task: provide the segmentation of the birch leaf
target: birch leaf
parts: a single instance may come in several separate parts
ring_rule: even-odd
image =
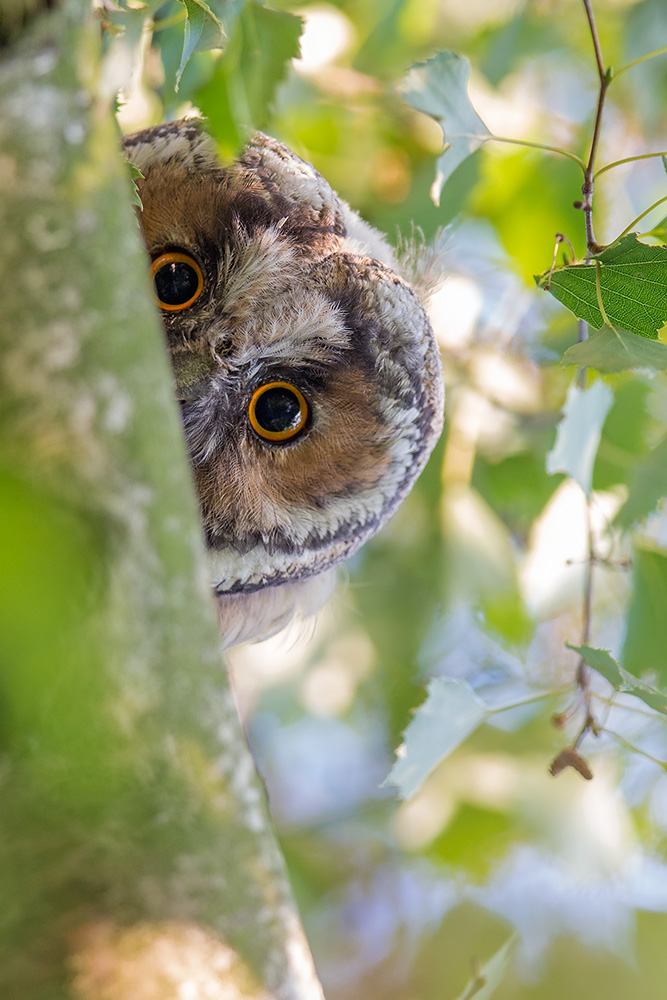
[[[397,786],[402,797],[407,798],[413,796],[436,766],[459,746],[487,718],[488,710],[467,682],[448,678],[436,678],[429,683],[427,699],[416,711],[404,734],[404,743],[397,753],[397,759],[386,781]]]
[[[608,321],[611,325],[654,339],[667,320],[667,246],[652,246],[641,242],[636,232],[621,238],[602,252],[586,261],[561,266],[535,277],[538,286],[547,290],[580,319],[584,320],[597,331]]]
[[[467,86],[470,70],[470,63],[465,57],[448,51],[438,53],[425,63],[415,65],[408,75],[403,92],[404,97],[413,108],[432,116],[443,128],[445,147],[436,164],[436,176],[431,189],[431,199],[439,206],[442,188],[457,167],[468,157],[483,145],[492,135],[474,109],[468,95]]]
[[[604,422],[613,402],[613,393],[605,383],[599,380],[583,391],[574,384],[570,386],[563,412],[563,417],[558,426],[556,441],[545,461],[548,474],[562,472],[574,479],[588,495],[591,491],[593,469]]]

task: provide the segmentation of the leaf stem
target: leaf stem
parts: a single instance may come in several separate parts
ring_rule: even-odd
[[[607,697],[597,692],[593,692],[593,697],[606,706],[607,710],[614,708],[627,712],[631,712],[636,715],[644,716],[654,722],[660,718],[656,711],[642,705],[619,703],[617,699],[619,696],[627,694],[624,692],[615,691],[611,697]]]
[[[563,233],[555,233],[555,243],[552,261],[547,280],[543,286],[545,290],[549,290],[554,270],[556,266],[558,249],[560,245],[564,242],[568,244],[573,260],[576,260],[576,255],[572,244],[568,238]]]
[[[615,326],[611,322],[608,317],[602,300],[601,287],[601,280],[600,278],[602,265],[599,260],[595,260],[594,262],[596,270],[596,295],[599,309],[603,320],[606,325],[616,333],[617,333]]]
[[[184,22],[187,15],[186,9],[182,7],[174,14],[170,16],[152,21],[148,18],[143,30],[148,31],[152,30],[158,32]]]
[[[641,748],[632,743],[620,734],[604,727],[600,727],[597,732],[602,732],[618,741],[624,748],[635,753],[638,753],[659,766],[665,771],[667,771],[667,762],[660,760]]]
[[[654,209],[667,200],[667,196],[663,196],[655,202],[629,224],[617,238],[616,242],[632,231],[635,226],[647,215]]]
[[[630,69],[644,62],[662,54],[667,53],[667,46],[664,46],[632,61],[614,72],[614,80],[620,75]]]
[[[536,149],[560,154],[577,163],[584,172],[586,168],[586,165],[581,157],[567,150],[547,144],[545,144],[503,136],[490,135],[486,141],[493,141],[510,144],[524,146]]]
[[[514,702],[487,708],[487,713],[491,715],[500,713],[521,707],[544,700],[568,694],[570,690],[570,685],[561,688],[537,693],[518,699]]]
[[[597,171],[594,175],[594,180],[609,170],[624,164],[641,160],[653,158],[660,156],[667,156],[667,150],[658,151],[636,155],[618,160],[604,166]]]

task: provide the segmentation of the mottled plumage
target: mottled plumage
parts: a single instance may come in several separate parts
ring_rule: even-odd
[[[199,497],[224,636],[227,643],[277,629],[299,606],[311,611],[330,590],[330,578],[322,575],[351,554],[385,522],[415,482],[442,427],[443,393],[438,357],[429,322],[417,294],[395,271],[396,264],[387,243],[337,196],[321,175],[277,141],[258,133],[233,165],[220,165],[212,142],[197,122],[185,120],[148,129],[125,138],[125,153],[140,169],[141,222],[149,255],[158,269],[167,261],[165,275],[185,276],[187,290],[180,297],[197,294],[189,306],[163,304],[163,320]],[[264,439],[269,423],[279,438],[292,410],[302,425],[285,440]],[[263,423],[251,422],[248,409],[255,398]],[[280,407],[274,419],[266,403]]]

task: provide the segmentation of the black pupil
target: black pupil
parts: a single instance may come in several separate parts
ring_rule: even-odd
[[[267,431],[275,433],[284,432],[297,427],[301,419],[301,409],[299,401],[295,393],[284,387],[273,387],[265,391],[257,400],[255,406],[255,417],[260,427]]]
[[[155,275],[154,280],[156,292],[159,301],[167,305],[178,305],[189,301],[196,293],[199,282],[198,274],[193,266],[181,261],[172,261],[162,266]]]

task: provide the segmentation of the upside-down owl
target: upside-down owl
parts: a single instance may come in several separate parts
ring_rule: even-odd
[[[276,140],[257,133],[236,162],[223,166],[200,122],[183,119],[125,137],[125,155],[140,168],[141,220],[157,301],[160,306],[200,505],[223,636],[226,644],[276,631],[297,611],[313,611],[329,593],[334,567],[357,550],[391,515],[418,477],[440,432],[443,418],[443,389],[437,349],[423,305],[413,288],[396,274],[392,253],[383,238],[342,201],[318,172]]]

